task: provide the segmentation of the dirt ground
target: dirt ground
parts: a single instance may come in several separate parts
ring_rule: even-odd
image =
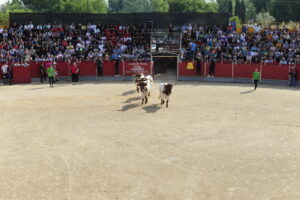
[[[288,89],[284,86],[262,86],[255,92],[251,91],[252,85],[240,84],[180,82],[174,87],[169,109],[159,106],[157,83],[154,85],[149,104],[145,106],[140,105],[139,95],[135,93],[133,83],[129,82],[116,83],[112,82],[86,82],[75,86],[67,84],[56,85],[52,90],[48,85],[34,84],[30,85],[0,86],[0,200],[7,200],[224,200],[300,200],[300,89]]]

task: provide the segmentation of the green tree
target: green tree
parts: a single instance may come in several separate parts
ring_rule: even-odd
[[[108,2],[109,8],[109,12],[116,13],[122,12],[122,11],[124,7],[124,0],[109,0]]]
[[[151,6],[150,0],[124,0],[124,6],[122,10],[122,12],[129,13],[135,13],[146,12],[150,12],[151,10],[150,4]]]
[[[245,23],[246,17],[246,7],[245,2],[246,1],[242,0],[241,5],[241,11],[240,16],[239,16],[243,23],[244,21]]]
[[[242,0],[237,0],[235,6],[235,16],[238,16],[241,20],[243,23],[245,20],[245,18],[246,14],[245,16],[246,11],[245,2]]]
[[[275,17],[277,21],[283,21],[287,22],[290,21],[298,21],[300,20],[300,16],[299,12],[300,8],[300,0],[290,0],[287,2],[285,2],[281,0],[274,0],[274,1],[272,4],[271,11],[271,15]]]
[[[21,1],[15,0],[10,1],[12,2],[7,2],[2,6],[0,14],[0,20],[2,24],[8,24],[9,18],[9,12],[33,12],[29,9],[25,8]]]
[[[241,12],[241,4],[239,0],[236,0],[235,6],[235,10],[234,15],[236,16],[240,16]]]
[[[204,0],[184,0],[186,1],[178,0],[170,0],[169,3],[169,12],[176,12],[180,13],[193,12],[216,12],[217,10],[217,4],[215,3],[208,3]]]
[[[169,5],[167,1],[165,0],[151,0],[150,3],[151,7],[151,11],[156,12],[168,12],[169,10]]]
[[[224,13],[228,13],[228,0],[217,0],[218,10],[220,12]]]
[[[242,21],[247,21],[255,18],[256,14],[256,10],[252,2],[252,0],[242,0],[240,4],[241,4],[240,11],[241,9],[240,13],[241,13],[239,17],[240,17]],[[218,12],[229,13],[231,17],[233,14],[232,12],[233,8],[233,2],[236,2],[236,0],[216,0],[218,5]],[[231,9],[229,8],[230,6],[231,8]]]
[[[263,12],[265,13],[260,12],[262,13],[258,13],[256,17],[256,22],[263,24],[269,24],[275,21],[275,18],[272,16],[271,16],[269,12]]]
[[[105,13],[107,10],[107,8],[105,0],[41,0],[20,0],[24,5],[25,7],[38,12],[84,12],[101,13]]]
[[[233,16],[233,8],[232,1],[228,1],[228,12],[229,16]]]
[[[255,7],[256,9],[256,11],[257,13],[269,11],[270,9],[270,3],[271,5],[272,0],[251,0],[251,1]],[[283,2],[285,1],[281,0],[279,0]]]

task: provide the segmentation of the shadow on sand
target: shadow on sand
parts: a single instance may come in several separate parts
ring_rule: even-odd
[[[127,104],[129,105],[125,105],[119,110],[117,111],[121,111],[125,112],[134,108],[138,107],[139,104]]]
[[[127,96],[135,93],[137,91],[135,90],[132,90],[122,93],[122,96]]]
[[[254,92],[256,90],[253,89],[251,90],[246,91],[239,93],[242,95],[248,94]]]
[[[140,97],[133,97],[128,99],[124,102],[122,103],[130,103],[134,101],[137,101],[141,99]]]
[[[160,106],[156,104],[152,104],[154,105],[145,106],[141,109],[145,110],[147,113],[154,113],[158,111],[159,109],[160,111]]]

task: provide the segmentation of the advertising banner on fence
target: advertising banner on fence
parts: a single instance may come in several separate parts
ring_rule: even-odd
[[[125,67],[125,76],[131,76],[137,74],[142,73],[146,75],[150,75],[151,73],[151,62],[126,62],[124,63]]]

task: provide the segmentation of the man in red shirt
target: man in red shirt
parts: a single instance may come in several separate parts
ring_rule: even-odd
[[[72,80],[73,85],[74,84],[79,81],[78,80],[79,69],[76,62],[73,62],[75,63],[71,66],[70,70],[71,68]]]

